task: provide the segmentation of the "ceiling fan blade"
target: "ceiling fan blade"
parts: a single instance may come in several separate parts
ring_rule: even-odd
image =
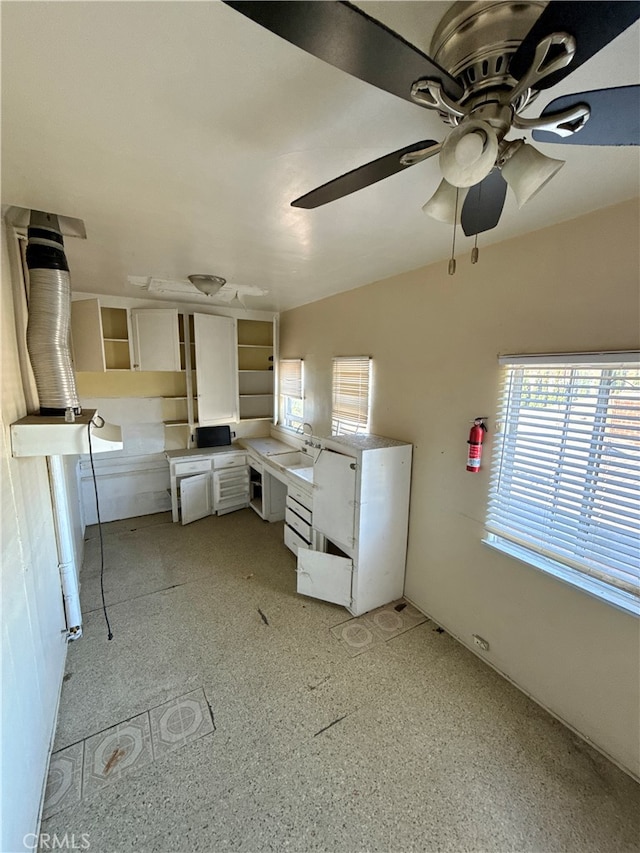
[[[594,90],[560,97],[549,103],[542,112],[542,117],[559,112],[575,104],[587,104],[591,111],[590,117],[582,129],[572,135],[561,137],[554,133],[542,130],[533,130],[533,139],[537,141],[561,144],[599,146],[628,146],[640,144],[640,86],[633,85],[616,88]]]
[[[462,227],[465,235],[469,236],[493,229],[497,226],[504,206],[507,189],[507,184],[499,170],[495,168],[484,180],[469,189],[462,209],[461,220]]]
[[[312,209],[341,198],[399,172],[439,152],[441,144],[433,140],[425,140],[411,145],[370,162],[310,191],[292,202],[290,206],[308,209]],[[433,153],[429,153],[412,163],[402,163],[401,159],[403,155],[429,148],[433,148]]]
[[[561,31],[572,35],[576,41],[576,54],[569,65],[548,75],[535,85],[537,89],[547,89],[563,79],[607,45],[640,17],[640,4],[635,0],[615,0],[576,2],[572,0],[551,0],[517,50],[511,60],[509,71],[518,80],[524,76],[533,61],[537,45],[544,37]]]
[[[463,88],[452,76],[431,59],[390,29],[350,4],[331,0],[290,0],[286,2],[253,2],[249,0],[225,0],[226,4],[262,26],[315,56],[348,73],[391,93],[411,101],[411,85],[418,80],[428,78],[440,82],[446,94],[455,100],[463,95]]]

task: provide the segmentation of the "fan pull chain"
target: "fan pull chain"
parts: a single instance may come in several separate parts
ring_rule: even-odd
[[[476,230],[475,236],[474,245],[472,249],[471,256],[471,263],[473,264],[477,263],[479,255],[478,242],[478,233]],[[479,216],[481,204],[482,190],[482,183],[480,183],[478,193],[478,206],[477,208]]]
[[[454,217],[453,228],[452,253],[448,266],[448,275],[454,275],[456,271],[455,249],[456,229],[457,225],[458,205],[459,188],[456,186],[456,193]]]

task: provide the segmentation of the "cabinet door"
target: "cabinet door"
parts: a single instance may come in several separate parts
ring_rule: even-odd
[[[178,313],[176,309],[132,309],[132,316],[134,355],[134,369],[144,371],[180,371],[180,357],[178,327]]]
[[[75,367],[76,371],[104,372],[106,368],[103,341],[103,330],[99,299],[74,300],[71,304],[71,333]]]
[[[234,318],[212,315],[194,314],[194,322],[198,399],[198,422],[202,425],[213,425],[238,421],[237,355],[235,322]]]
[[[321,451],[314,465],[313,527],[338,544],[352,548],[355,543],[354,527],[355,523],[356,461],[353,457],[346,456],[326,449]]]
[[[347,607],[351,606],[351,587],[353,564],[350,559],[320,552],[299,548],[298,552],[297,573],[297,593],[338,604]]]
[[[212,513],[211,492],[211,473],[205,473],[181,479],[179,485],[181,512],[181,521],[184,525],[209,515]]]

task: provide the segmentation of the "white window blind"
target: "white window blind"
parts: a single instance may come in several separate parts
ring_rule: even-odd
[[[638,353],[598,354],[502,358],[501,406],[495,438],[487,529],[491,538],[507,541],[631,596],[639,597],[640,583],[640,374]]]
[[[369,412],[371,373],[371,358],[367,356],[360,357],[341,357],[333,359],[332,434],[337,435],[347,434],[366,433],[369,428]]]
[[[280,425],[297,430],[302,429],[303,419],[303,359],[282,359],[279,363],[279,379]]]
[[[280,394],[294,398],[302,399],[302,359],[284,359],[279,362],[280,373],[279,377],[280,385]]]

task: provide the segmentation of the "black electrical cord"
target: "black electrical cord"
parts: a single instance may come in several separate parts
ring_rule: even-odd
[[[113,635],[110,625],[106,606],[103,583],[104,569],[104,547],[102,530],[96,477],[92,450],[91,435],[91,428],[93,421],[90,420],[88,426],[88,435],[89,451],[93,480],[96,503],[96,509],[99,533],[101,562],[100,575],[100,582],[103,611],[108,633],[107,634],[108,641],[113,640]]]

